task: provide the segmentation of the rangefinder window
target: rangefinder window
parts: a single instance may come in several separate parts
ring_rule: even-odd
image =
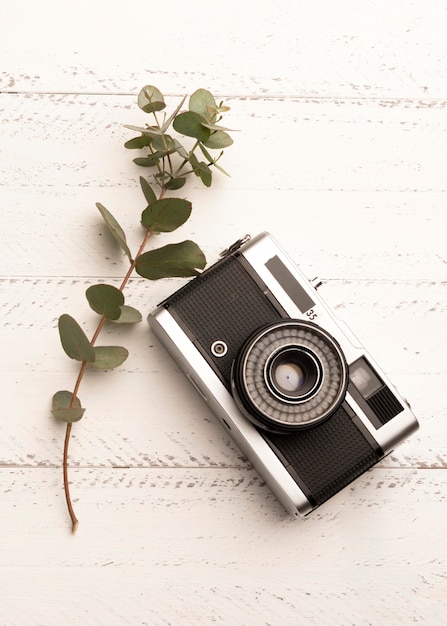
[[[314,307],[315,303],[303,287],[299,283],[293,275],[277,255],[276,255],[267,261],[266,266],[276,280],[281,286],[287,294],[296,305],[301,313],[305,313]]]
[[[365,357],[361,357],[351,364],[349,369],[350,373],[350,392],[363,409],[369,420],[378,428],[386,424],[394,417],[404,411],[404,406],[398,400],[393,392],[379,377]]]
[[[363,356],[350,365],[350,379],[363,398],[368,399],[376,392],[384,386],[384,383],[380,380],[364,357]]]

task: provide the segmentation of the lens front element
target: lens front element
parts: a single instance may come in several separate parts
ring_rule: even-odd
[[[283,432],[311,426],[327,418],[343,401],[347,384],[347,366],[339,345],[331,336],[318,326],[309,322],[298,320],[286,320],[269,326],[260,330],[248,340],[236,359],[233,370],[233,395],[247,417],[259,426],[278,432]]]
[[[265,378],[273,393],[286,402],[301,402],[307,399],[317,391],[322,381],[322,367],[313,354],[303,347],[293,346],[281,350],[269,360],[266,367]]]

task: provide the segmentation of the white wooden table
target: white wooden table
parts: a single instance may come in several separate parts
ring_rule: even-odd
[[[369,3],[290,0],[211,3],[84,0],[69,2],[17,0],[0,4],[0,250],[1,362],[0,479],[0,624],[7,626],[234,624],[239,625],[346,625],[444,624],[447,618],[446,226],[447,89],[447,9],[444,1],[375,0]],[[158,85],[173,107],[182,95],[204,86],[231,106],[225,124],[240,130],[221,162],[232,178],[217,175],[210,191],[194,180],[184,191],[195,207],[190,221],[163,242],[192,238],[203,246],[210,261],[241,235],[269,229],[309,276],[320,275],[325,284],[320,293],[353,329],[411,403],[422,429],[372,470],[304,520],[292,521],[284,512],[145,325],[105,332],[105,343],[124,343],[132,353],[124,365],[114,372],[87,375],[79,394],[88,412],[73,428],[70,456],[71,488],[80,528],[72,537],[62,489],[61,457],[65,427],[49,414],[52,393],[73,386],[77,366],[61,352],[57,330],[58,315],[66,312],[83,321],[90,335],[95,319],[84,298],[84,289],[102,279],[117,285],[128,267],[109,241],[94,204],[99,200],[125,225],[132,250],[141,240],[139,217],[144,203],[137,179],[142,173],[122,144],[133,135],[123,126],[146,121],[135,100],[143,84]],[[134,277],[127,292],[129,302],[146,313],[183,282],[175,279],[153,284]]]

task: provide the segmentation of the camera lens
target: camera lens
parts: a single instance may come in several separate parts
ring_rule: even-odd
[[[245,342],[233,364],[232,389],[235,400],[245,415],[258,426],[277,432],[286,432],[313,426],[330,416],[343,401],[348,381],[346,361],[338,344],[325,330],[310,322],[299,320],[284,320],[260,329]]]
[[[266,379],[267,383],[271,388],[272,392],[285,401],[302,401],[315,392],[322,380],[322,370],[321,365],[314,356],[303,347],[290,347],[280,351],[270,359],[267,364],[266,373]]]

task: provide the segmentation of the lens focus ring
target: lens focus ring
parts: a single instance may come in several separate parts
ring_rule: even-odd
[[[347,366],[340,348],[335,340],[322,329],[314,324],[298,320],[287,320],[262,329],[254,336],[250,338],[239,354],[235,364],[233,381],[236,400],[240,402],[247,417],[259,425],[280,432],[314,425],[329,416],[343,399],[347,382]]]

